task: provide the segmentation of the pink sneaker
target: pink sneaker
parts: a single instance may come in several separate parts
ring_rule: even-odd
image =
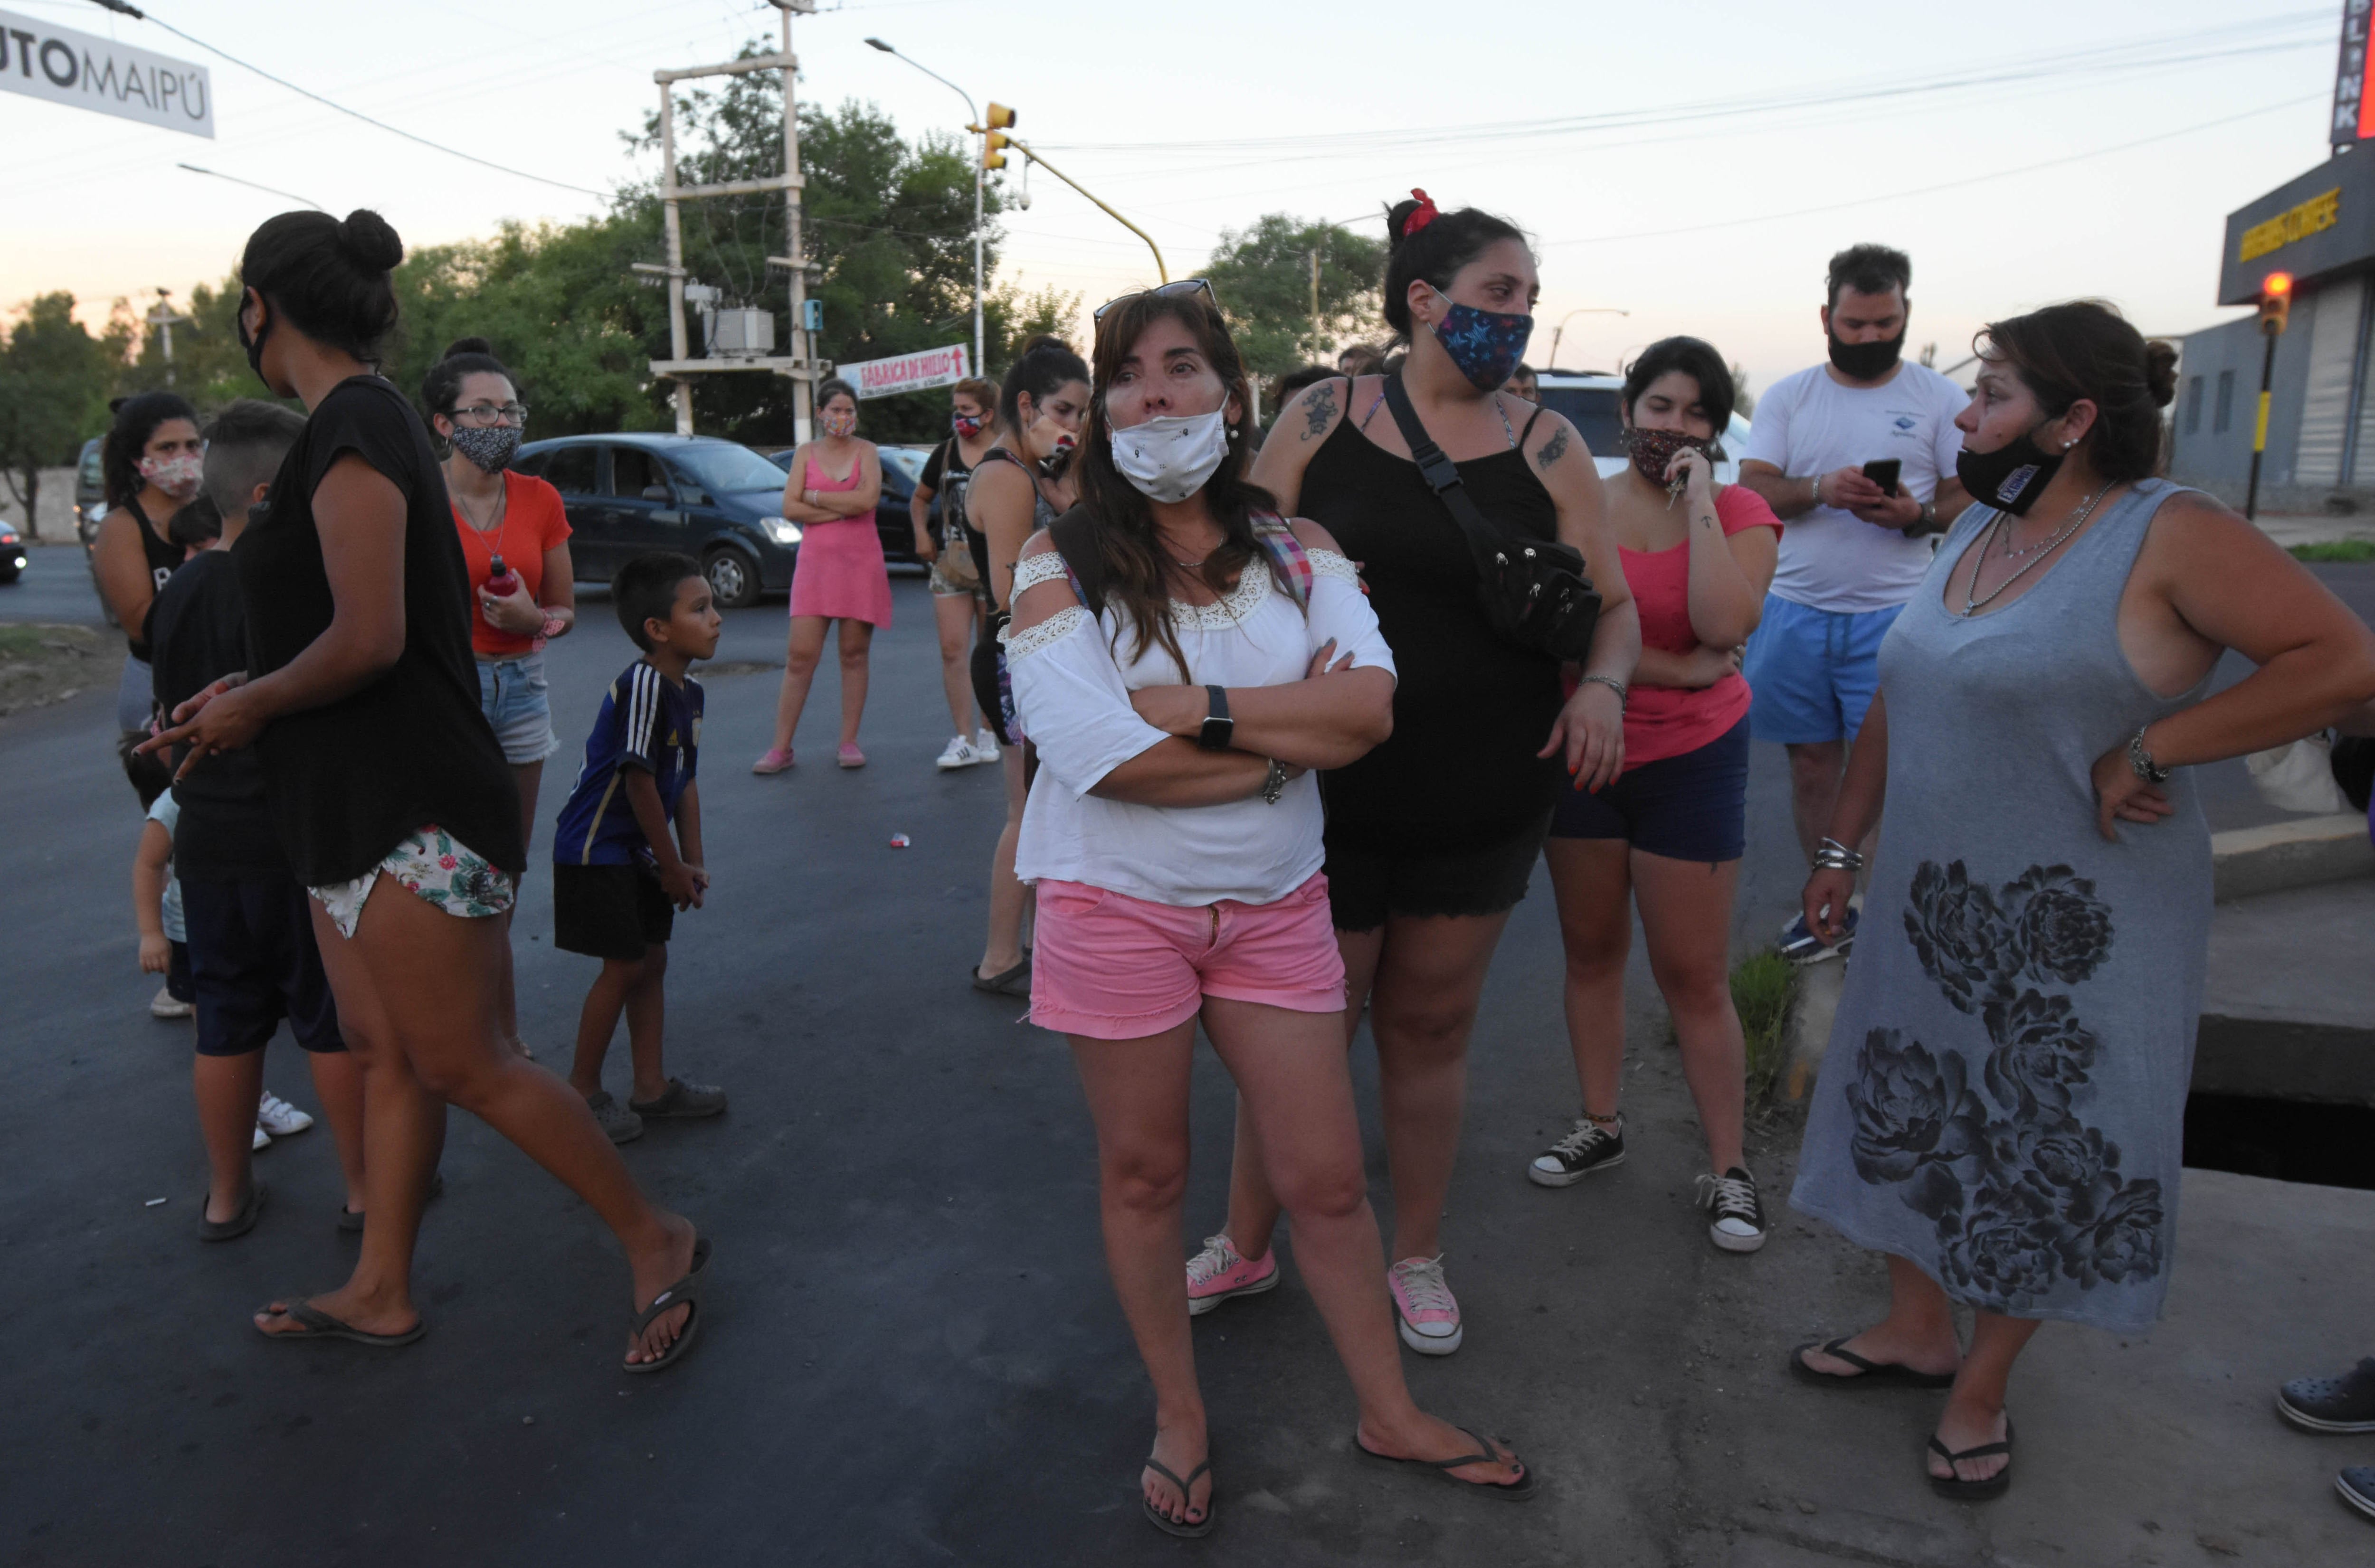
[[[1224,1233],[1206,1238],[1204,1249],[1187,1263],[1188,1309],[1191,1316],[1206,1314],[1228,1299],[1268,1291],[1277,1286],[1281,1275],[1272,1251],[1255,1260],[1247,1260],[1236,1251],[1231,1239]]]
[[[866,766],[868,760],[860,749],[853,744],[839,746],[837,753],[837,765],[843,769],[857,769]]]
[[[760,775],[770,775],[790,769],[794,764],[794,751],[788,748],[771,748],[752,767],[752,773]]]
[[[1401,1259],[1388,1267],[1388,1284],[1397,1313],[1400,1338],[1412,1350],[1426,1355],[1447,1355],[1460,1348],[1464,1335],[1458,1305],[1447,1284],[1439,1256]]]

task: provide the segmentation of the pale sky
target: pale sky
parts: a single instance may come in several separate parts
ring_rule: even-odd
[[[1554,324],[1578,306],[1630,311],[1573,317],[1559,353],[1562,368],[1601,367],[1665,333],[1694,331],[1747,367],[1757,388],[1818,357],[1823,262],[1842,244],[1877,239],[1914,257],[1912,344],[1938,341],[1941,368],[1961,359],[1979,323],[2064,297],[2109,297],[2148,332],[2184,333],[2233,314],[2213,305],[2224,214],[2322,160],[2342,4],[2027,0],[1882,6],[1769,0],[1663,5],[1529,0],[1467,8],[1418,0],[1227,0],[1120,7],[1106,0],[828,0],[794,28],[807,100],[872,100],[910,134],[963,124],[954,93],[862,41],[878,34],[974,95],[1019,108],[1018,133],[1154,235],[1175,277],[1192,275],[1221,231],[1277,210],[1383,232],[1375,214],[1411,187],[1502,212],[1538,237],[1543,290],[1531,360],[1545,360]],[[71,289],[97,321],[112,298],[222,277],[252,227],[289,203],[174,167],[183,160],[305,196],[335,211],[374,206],[415,245],[490,233],[502,219],[580,218],[597,199],[459,161],[337,114],[163,32],[80,0],[0,0],[3,7],[209,66],[219,136],[211,142],[19,96],[0,99],[0,312],[40,291]],[[745,0],[155,0],[154,14],[255,65],[410,131],[551,180],[600,191],[639,173],[618,140],[657,101],[652,69],[719,61],[776,24],[773,7]],[[1027,211],[1009,212],[1003,277],[1081,291],[1090,304],[1153,278],[1144,244],[1041,171]],[[1877,92],[1970,77],[1947,90]]]

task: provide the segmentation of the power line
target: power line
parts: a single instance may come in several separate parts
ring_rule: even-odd
[[[297,94],[368,124],[431,149],[515,177],[605,199],[609,194],[502,165],[470,153],[438,143],[378,120],[262,69],[134,6],[125,0],[92,0],[104,9],[150,23],[224,60]]]

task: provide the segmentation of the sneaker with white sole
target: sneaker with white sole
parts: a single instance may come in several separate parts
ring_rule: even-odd
[[[276,1138],[284,1138],[305,1130],[313,1125],[315,1119],[309,1114],[266,1091],[261,1095],[257,1115],[257,1126]]]
[[[1225,1233],[1207,1237],[1202,1250],[1187,1263],[1186,1272],[1189,1315],[1203,1315],[1228,1300],[1269,1291],[1278,1285],[1281,1276],[1273,1249],[1257,1259],[1243,1258]]]
[[[995,736],[987,727],[977,731],[972,739],[973,748],[982,761],[990,762],[999,760],[1001,753]]]
[[[274,1139],[260,1122],[254,1128],[251,1148],[253,1151],[260,1151],[269,1147]]]
[[[1464,1332],[1457,1302],[1448,1288],[1439,1256],[1399,1260],[1388,1268],[1388,1287],[1396,1310],[1400,1338],[1412,1350],[1428,1355],[1448,1355],[1461,1347]]]
[[[1761,1249],[1768,1233],[1758,1190],[1748,1170],[1735,1165],[1719,1175],[1706,1173],[1696,1177],[1696,1202],[1710,1216],[1709,1237],[1717,1247],[1730,1252],[1747,1253]]]
[[[1528,1178],[1537,1185],[1559,1189],[1575,1184],[1589,1174],[1624,1162],[1623,1116],[1621,1112],[1606,1125],[1587,1115],[1577,1120],[1573,1130],[1533,1161],[1527,1170]]]
[[[162,1020],[174,1020],[189,1018],[195,1013],[194,1004],[173,997],[169,987],[160,987],[150,1001],[148,1009],[152,1017]]]
[[[1802,914],[1795,916],[1784,927],[1776,943],[1776,950],[1785,959],[1801,965],[1816,963],[1846,956],[1851,948],[1860,920],[1860,908],[1851,903],[1845,913],[1842,924],[1843,928],[1835,944],[1826,945],[1812,932]]]
[[[942,771],[952,771],[976,765],[984,760],[970,740],[966,737],[959,736],[951,738],[936,760],[936,767]]]

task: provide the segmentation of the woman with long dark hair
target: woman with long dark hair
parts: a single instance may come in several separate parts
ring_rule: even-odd
[[[1384,413],[1390,377],[1322,381],[1287,407],[1264,446],[1253,476],[1289,510],[1300,509],[1335,535],[1362,570],[1400,672],[1391,739],[1328,775],[1327,861],[1333,916],[1349,978],[1348,1037],[1366,1003],[1379,1057],[1384,1126],[1394,1194],[1391,1285],[1404,1342],[1422,1354],[1450,1354],[1465,1329],[1443,1267],[1440,1226],[1460,1137],[1468,1043],[1493,951],[1539,857],[1564,783],[1600,789],[1622,770],[1624,702],[1641,642],[1590,454],[1568,421],[1500,390],[1523,355],[1539,287],[1534,259],[1519,230],[1474,207],[1444,214],[1419,194],[1391,208],[1383,309],[1408,355],[1395,374],[1424,434],[1457,467],[1462,488],[1487,525],[1512,538],[1556,540],[1578,550],[1603,603],[1573,695],[1563,692],[1561,662],[1500,633],[1480,597],[1481,572],[1461,527],[1416,465],[1397,417]],[[1269,1242],[1280,1208],[1266,1184],[1258,1126],[1241,1113],[1228,1227],[1188,1267],[1199,1311],[1275,1277]]]
[[[526,857],[516,786],[478,701],[463,553],[426,429],[401,393],[372,369],[398,312],[389,273],[404,255],[400,240],[376,213],[360,210],[342,221],[320,212],[284,213],[256,230],[242,256],[238,330],[251,364],[271,393],[302,401],[310,419],[271,484],[269,505],[235,544],[254,665],[181,704],[155,748],[188,741],[187,770],[217,752],[255,745],[275,819],[310,907],[341,1022],[364,1071],[366,1221],[360,1261],[348,1283],[316,1298],[278,1301],[254,1315],[258,1330],[279,1339],[344,1338],[384,1347],[412,1342],[427,1326],[409,1293],[411,1258],[449,1102],[478,1114],[575,1191],[619,1235],[632,1271],[633,1316],[622,1369],[635,1373],[672,1365],[693,1340],[707,1241],[643,1196],[584,1101],[561,1079],[513,1053],[500,1030],[506,912]]]
[[[154,706],[152,666],[147,623],[155,595],[189,553],[169,530],[176,513],[197,499],[203,476],[204,445],[195,408],[173,392],[152,392],[124,400],[102,443],[102,481],[109,508],[92,540],[92,564],[98,587],[126,638],[128,655],[118,694],[119,754],[146,811],[166,786],[167,773],[161,760],[134,749],[148,737]]]
[[[2141,1332],[2159,1317],[2169,1282],[2187,1101],[2212,906],[2212,851],[2192,767],[2286,743],[2340,720],[2375,695],[2375,635],[2253,525],[2207,496],[2158,477],[2177,356],[2098,301],[2081,301],[1990,324],[1978,336],[1979,384],[1962,415],[1957,476],[1971,500],[1879,650],[1880,683],[1802,895],[1808,928],[1837,943],[1868,832],[1884,827],[1861,927],[1804,1138],[1792,1205],[1885,1258],[1892,1292],[1883,1322],[1791,1352],[1791,1373],[1822,1387],[1920,1386],[1947,1391],[1924,1461],[1933,1489],[1965,1502],[1998,1496],[2010,1486],[2014,1432],[2004,1404],[2015,1359],[2045,1319]],[[2230,647],[2259,667],[2213,696],[2211,672]],[[1973,1310],[1968,1350],[1956,1335],[1954,1303]]]
[[[1043,762],[1025,815],[1017,870],[1041,891],[1032,1018],[1068,1035],[1098,1134],[1103,1230],[1110,1271],[1156,1394],[1156,1438],[1140,1477],[1143,1514],[1167,1534],[1202,1536],[1215,1523],[1211,1454],[1177,1260],[1188,1149],[1189,1069],[1199,1019],[1235,1080],[1260,1140],[1270,1185],[1293,1217],[1305,1275],[1355,1389],[1361,1452],[1506,1497],[1530,1495],[1534,1478],[1507,1450],[1419,1411],[1404,1383],[1385,1300],[1383,1255],[1367,1197],[1343,1038],[1344,970],[1329,919],[1317,770],[1351,763],[1390,732],[1394,664],[1350,563],[1323,527],[1284,521],[1243,474],[1250,398],[1237,355],[1206,287],[1199,280],[1123,298],[1099,312],[1093,391],[1079,463],[1082,502],[1021,552],[1008,648],[1018,711]]]
[[[1002,381],[999,401],[1000,435],[966,486],[969,530],[983,541],[979,563],[987,600],[987,633],[975,646],[971,671],[976,701],[1001,744],[1007,812],[991,867],[987,938],[983,958],[969,971],[974,988],[998,995],[1027,996],[1031,971],[1022,935],[1030,895],[1013,871],[1030,770],[1026,747],[1013,729],[1004,656],[995,634],[1006,626],[1012,604],[1015,564],[1026,539],[1076,502],[1079,494],[1072,461],[1089,399],[1089,368],[1068,345],[1046,335],[1027,344]]]
[[[1000,749],[973,696],[969,674],[971,643],[986,623],[986,588],[979,562],[987,548],[969,525],[964,495],[972,474],[997,442],[998,386],[986,380],[965,379],[951,388],[951,434],[931,453],[909,501],[917,555],[928,563],[944,691],[952,723],[951,739],[937,760],[936,766],[945,772],[998,760]]]

